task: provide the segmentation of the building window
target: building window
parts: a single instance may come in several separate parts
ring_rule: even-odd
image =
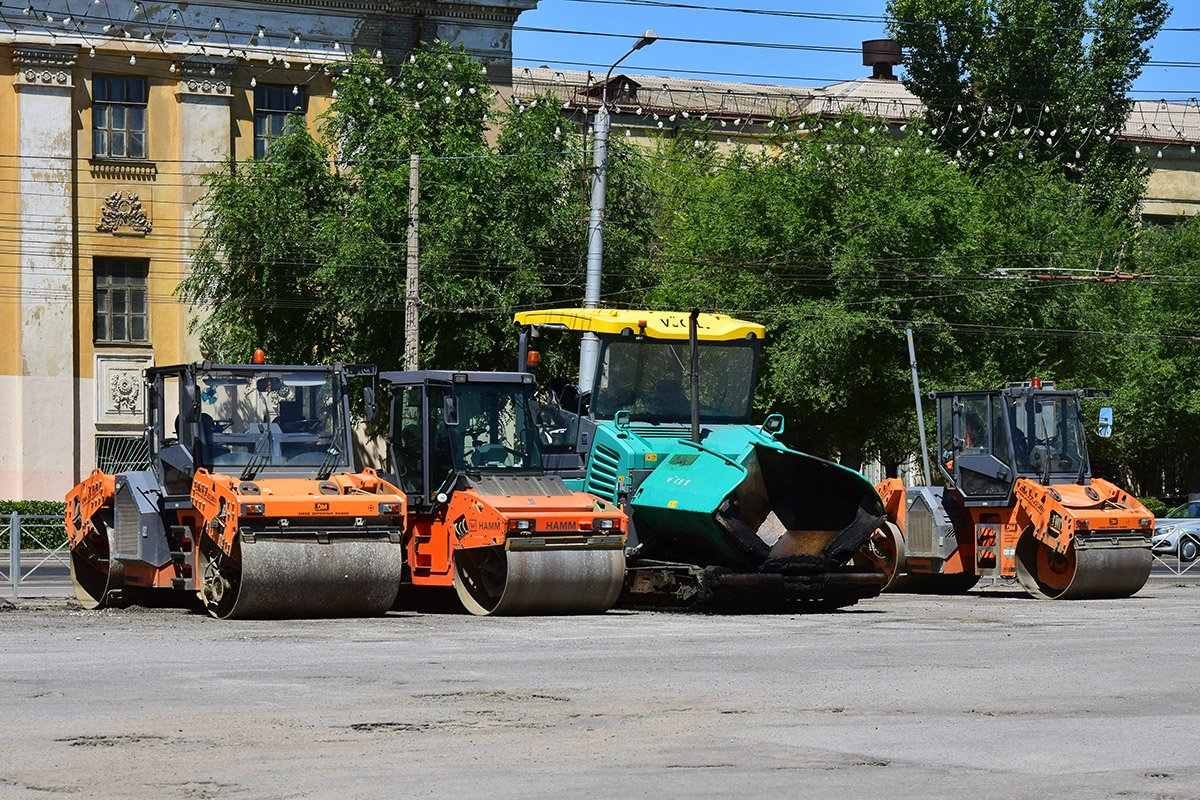
[[[98,343],[143,343],[148,341],[147,308],[147,292],[148,260],[138,259],[96,258],[93,265],[94,283],[94,340]]]
[[[146,159],[146,120],[147,90],[146,79],[141,77],[110,75],[96,75],[93,79],[93,158],[119,158]]]
[[[254,157],[260,159],[266,156],[271,142],[287,132],[290,120],[302,118],[307,108],[307,95],[302,87],[259,85],[255,88],[254,139]]]

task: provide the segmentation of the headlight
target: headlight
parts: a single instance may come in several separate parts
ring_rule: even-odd
[[[1151,527],[1153,520],[1153,518],[1139,518],[1138,523],[1139,527]]]
[[[380,503],[378,506],[378,513],[381,515],[403,515],[403,503]]]
[[[532,532],[535,530],[536,522],[534,519],[510,519],[508,528],[510,532]]]
[[[255,515],[265,515],[265,503],[240,503],[240,514],[244,516]]]
[[[597,518],[593,520],[593,529],[597,530],[610,529],[614,529],[619,527],[618,519],[613,518]]]

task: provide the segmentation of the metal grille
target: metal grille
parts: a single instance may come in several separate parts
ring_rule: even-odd
[[[905,540],[907,548],[912,554],[930,554],[934,552],[934,521],[932,511],[927,504],[923,496],[918,495],[907,511],[905,521]]]
[[[140,436],[112,435],[96,435],[96,467],[106,474],[113,475],[123,472],[144,470],[149,469],[149,457],[147,444],[144,438]]]
[[[489,496],[568,496],[572,493],[561,480],[552,477],[534,476],[511,476],[483,475],[475,484],[480,493]]]
[[[597,445],[592,451],[588,482],[588,491],[601,497],[616,502],[617,475],[619,466],[619,454],[605,447]]]
[[[685,439],[690,437],[690,426],[665,424],[660,425],[635,424],[630,426],[631,430],[639,436],[649,439],[659,438],[670,439]]]
[[[126,483],[117,490],[114,502],[114,550],[113,557],[135,560],[139,558],[139,525],[140,519],[136,502],[132,496],[130,486]]]

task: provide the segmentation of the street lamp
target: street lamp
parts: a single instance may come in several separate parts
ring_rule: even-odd
[[[588,231],[588,251],[584,307],[589,308],[599,308],[603,259],[604,221],[606,210],[606,198],[608,143],[611,121],[607,106],[607,89],[613,70],[626,58],[634,52],[653,43],[659,37],[654,30],[648,30],[637,42],[608,69],[602,87],[602,100],[594,125],[593,172]],[[593,333],[585,333],[581,342],[580,353],[580,371],[578,384],[580,393],[592,391],[600,340]]]

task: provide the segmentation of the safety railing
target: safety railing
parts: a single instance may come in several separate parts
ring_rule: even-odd
[[[1179,536],[1173,551],[1154,552],[1154,560],[1165,567],[1169,571],[1175,575],[1179,576],[1189,572],[1193,568],[1200,564],[1200,535],[1189,533],[1184,533]]]
[[[0,516],[0,552],[7,550],[7,558],[0,562],[0,587],[7,583],[13,597],[19,597],[22,587],[28,589],[61,589],[70,587],[69,549],[63,517],[57,516],[29,515],[15,513]]]

